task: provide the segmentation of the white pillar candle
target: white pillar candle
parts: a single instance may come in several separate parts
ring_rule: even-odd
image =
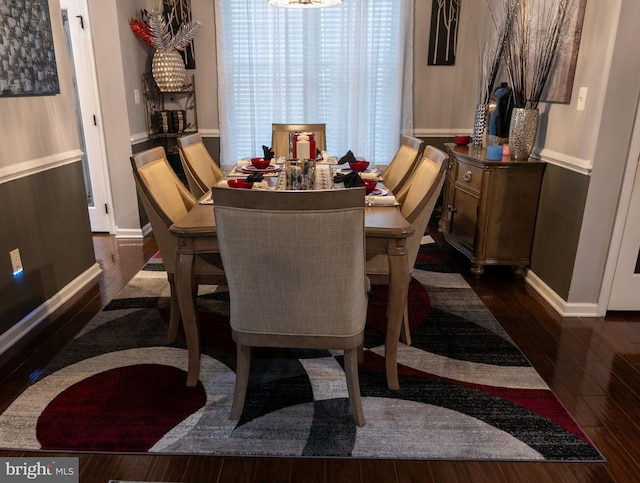
[[[296,147],[296,151],[297,159],[310,159],[310,148],[309,137],[303,134],[298,136],[298,139]]]

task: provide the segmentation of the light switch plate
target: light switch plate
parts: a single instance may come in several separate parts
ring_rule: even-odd
[[[587,91],[588,91],[587,87],[581,87],[579,90],[577,105],[577,110],[580,111],[584,111],[586,102],[587,95]]]
[[[23,267],[20,255],[19,249],[17,248],[9,252],[12,266],[13,274],[16,275],[22,272],[23,271]]]

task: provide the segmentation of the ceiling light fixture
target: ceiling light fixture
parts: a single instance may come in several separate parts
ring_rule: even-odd
[[[267,0],[267,3],[272,6],[290,8],[315,8],[328,7],[337,5],[341,4],[344,0]]]

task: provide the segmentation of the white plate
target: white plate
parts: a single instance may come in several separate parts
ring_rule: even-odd
[[[279,171],[282,169],[282,166],[277,166],[271,165],[266,168],[262,169],[256,167],[252,165],[247,165],[241,166],[236,167],[236,171],[249,174],[254,173],[271,173]]]
[[[376,188],[368,195],[371,196],[385,196],[389,194],[389,191],[386,189],[380,188]]]
[[[353,170],[349,168],[343,168],[338,170],[338,173],[343,174],[348,174],[352,172],[353,172]],[[374,173],[377,171],[374,169],[370,169],[368,168],[362,171],[359,171],[359,173]]]

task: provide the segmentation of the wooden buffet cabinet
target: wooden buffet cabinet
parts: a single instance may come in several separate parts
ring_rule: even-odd
[[[443,212],[439,227],[447,242],[468,257],[472,263],[471,272],[477,276],[483,274],[485,265],[511,265],[518,274],[522,275],[529,264],[539,196],[545,164],[539,161],[512,161],[508,155],[499,161],[486,161],[486,149],[446,144],[450,157],[445,179],[443,199]]]

